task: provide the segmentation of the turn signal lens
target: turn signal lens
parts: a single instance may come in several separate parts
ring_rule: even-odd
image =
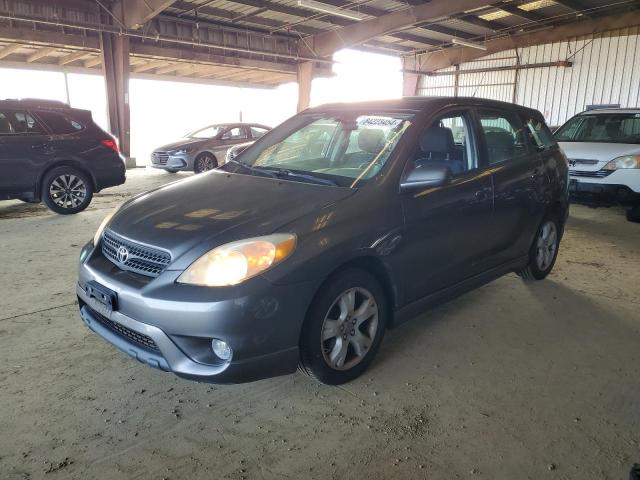
[[[287,258],[294,251],[296,244],[296,236],[291,234],[274,234],[234,242],[218,247],[208,252],[197,260],[179,276],[176,282],[186,284],[215,287],[236,285],[263,272]]]
[[[625,156],[618,157],[611,161],[606,164],[603,168],[605,170],[609,170],[611,171],[621,169],[636,169],[640,168],[640,155],[629,155]]]

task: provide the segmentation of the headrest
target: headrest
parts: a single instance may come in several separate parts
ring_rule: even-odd
[[[376,154],[381,150],[384,144],[385,140],[384,134],[382,130],[378,129],[370,128],[364,128],[359,132],[358,137],[358,145],[361,150],[369,153]]]
[[[434,125],[425,130],[420,140],[420,147],[423,152],[441,153],[443,154],[450,153],[454,148],[454,141],[451,129],[444,127]]]

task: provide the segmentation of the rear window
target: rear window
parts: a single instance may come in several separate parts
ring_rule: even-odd
[[[548,127],[547,127],[545,123],[534,118],[530,118],[525,120],[530,141],[536,147],[540,149],[549,148],[555,146],[557,143]]]
[[[47,126],[53,134],[69,134],[77,132],[84,128],[80,123],[75,120],[69,118],[62,114],[56,112],[41,111],[37,112],[38,116]]]
[[[622,143],[633,144],[640,144],[640,113],[613,113],[609,114],[602,113],[598,114],[585,114],[574,117],[567,122],[554,134],[557,141],[568,142]]]

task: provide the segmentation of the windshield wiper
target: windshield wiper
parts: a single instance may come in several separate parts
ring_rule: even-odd
[[[293,171],[281,168],[273,167],[259,166],[261,167],[251,167],[263,171],[268,171],[275,174],[275,175],[280,176],[287,178],[294,178],[317,184],[333,186],[337,186],[337,183],[331,180],[318,177],[313,175],[297,173],[293,172]]]
[[[267,176],[273,178],[278,178],[277,173],[265,169],[253,167],[247,163],[234,159],[230,159],[229,162],[239,165],[249,171],[260,176]]]

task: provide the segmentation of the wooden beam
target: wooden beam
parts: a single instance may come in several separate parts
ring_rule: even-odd
[[[310,50],[305,43],[301,44],[303,56],[309,56],[316,55],[322,57],[330,56],[337,50],[357,45],[382,35],[388,34],[413,25],[431,21],[458,13],[492,4],[498,3],[498,0],[458,0],[454,2],[450,0],[433,0],[427,3],[396,11],[374,19],[361,21],[339,29],[333,30],[316,35],[307,41],[311,46]]]
[[[58,64],[58,65],[63,66],[72,63],[85,57],[89,55],[89,52],[85,51],[78,51],[80,52],[75,52],[60,58],[59,57]]]
[[[0,59],[3,59],[12,54],[22,47],[22,45],[18,44],[13,44],[7,46],[1,50],[0,51]]]
[[[89,68],[93,68],[97,66],[102,64],[102,59],[100,56],[96,56],[91,58],[84,61],[83,63],[84,67]]]
[[[26,60],[27,63],[31,63],[46,57],[57,50],[56,48],[52,47],[48,47],[44,48],[41,48],[27,57]]]
[[[557,3],[577,13],[580,13],[584,15],[589,17],[591,15],[586,6],[578,0],[553,0]]]
[[[545,19],[545,17],[533,11],[527,11],[522,9],[515,5],[501,5],[497,8],[506,12],[532,22],[537,22],[541,21]]]
[[[134,73],[140,73],[148,71],[167,64],[165,63],[168,63],[164,60],[154,60],[156,61],[151,61],[137,66],[132,69],[133,74]]]
[[[158,68],[155,71],[156,74],[161,75],[169,73],[174,72],[182,68],[180,65],[172,64],[173,65],[168,65],[164,67]]]
[[[420,55],[417,60],[416,70],[424,72],[433,72],[450,66],[467,62],[492,54],[507,50],[545,44],[598,33],[634,26],[640,25],[640,10],[635,10],[623,14],[604,16],[593,19],[586,19],[529,33],[525,32],[519,34],[502,37],[484,42],[488,50],[484,51],[467,47],[449,48]],[[414,59],[408,59],[411,63]]]

